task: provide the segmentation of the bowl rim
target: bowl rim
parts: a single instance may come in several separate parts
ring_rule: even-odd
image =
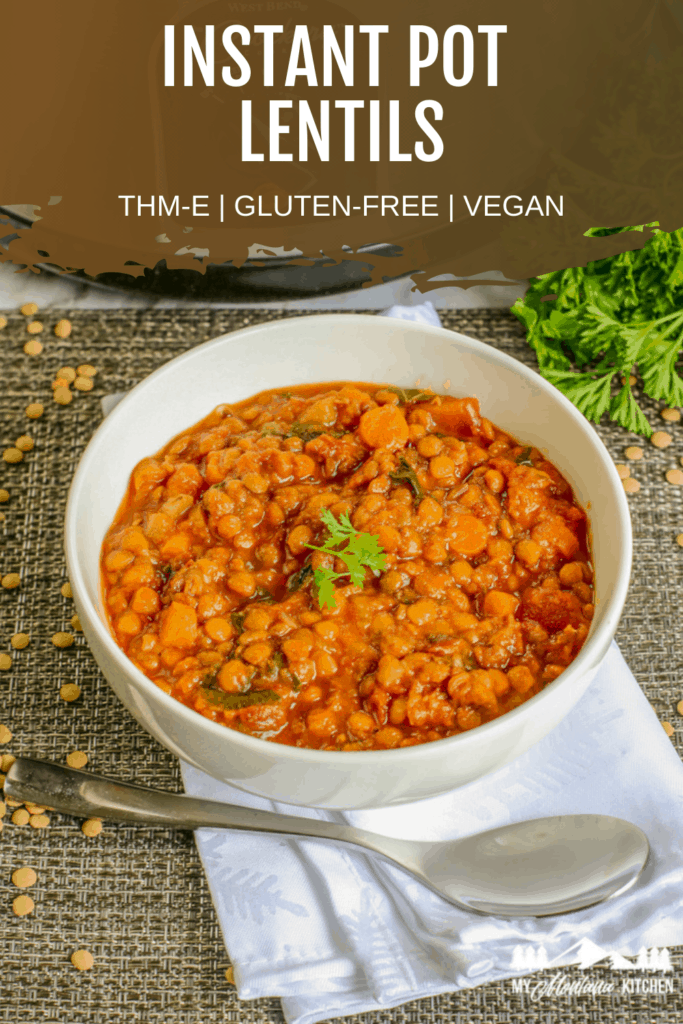
[[[209,735],[248,752],[272,759],[353,769],[381,764],[387,767],[393,762],[429,760],[434,745],[444,754],[448,744],[453,753],[495,739],[495,733],[510,730],[516,722],[529,716],[532,708],[540,709],[559,687],[570,685],[575,678],[595,667],[606,655],[624,606],[630,578],[632,559],[632,530],[628,503],[612,459],[600,438],[583,415],[567,398],[537,372],[501,350],[457,331],[402,319],[369,314],[331,313],[299,317],[287,317],[227,332],[189,349],[163,364],[128,391],[96,429],[80,458],[69,489],[65,514],[64,539],[68,576],[89,625],[123,674],[129,676],[136,686],[189,726],[208,730]],[[388,320],[460,345],[525,378],[568,412],[577,428],[589,441],[602,463],[614,494],[625,542],[617,574],[617,582],[605,602],[608,606],[602,622],[587,638],[579,654],[558,678],[550,682],[537,694],[517,707],[474,729],[435,741],[410,746],[382,750],[332,751],[293,746],[251,736],[207,718],[157,687],[123,652],[88,593],[78,555],[76,513],[86,489],[89,467],[96,455],[99,443],[126,415],[130,400],[149,384],[203,352],[232,343],[256,333],[276,333],[286,325],[303,321],[321,326],[332,323],[351,327],[351,321],[370,328]],[[597,659],[592,654],[603,647]]]

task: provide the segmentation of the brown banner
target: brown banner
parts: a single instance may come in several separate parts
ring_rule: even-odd
[[[31,4],[6,4],[0,16],[3,87],[0,180],[0,205],[32,204],[39,218],[31,229],[21,230],[1,258],[29,267],[49,262],[71,271],[141,273],[163,259],[169,267],[204,269],[209,263],[244,262],[252,247],[367,262],[360,246],[388,242],[391,254],[373,258],[376,280],[411,270],[422,291],[449,282],[433,278],[499,270],[512,279],[580,263],[644,243],[647,233],[587,239],[587,228],[656,222],[669,231],[683,225],[683,0],[526,0],[522,5],[494,0],[462,0],[457,5],[417,3],[413,0],[260,0],[251,3],[222,0],[115,0],[106,4],[69,0],[68,5],[36,0]]]

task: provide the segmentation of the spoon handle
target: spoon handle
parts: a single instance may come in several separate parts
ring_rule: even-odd
[[[91,773],[65,767],[49,762],[19,757],[8,771],[5,782],[5,793],[13,798],[48,805],[55,810],[79,817],[96,817],[145,825],[192,830],[202,827],[215,827],[323,838],[353,843],[387,855],[384,838],[355,828],[313,818],[285,815],[181,795],[108,779]]]

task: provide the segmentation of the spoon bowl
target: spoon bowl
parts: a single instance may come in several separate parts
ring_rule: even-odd
[[[555,915],[582,909],[623,893],[635,884],[649,856],[647,836],[633,824],[606,815],[584,814],[554,816],[511,824],[458,840],[435,842],[394,839],[347,825],[263,811],[185,796],[124,783],[43,761],[18,757],[7,773],[4,792],[13,799],[38,803],[68,814],[162,827],[194,830],[205,826],[301,836],[350,844],[388,859],[455,905],[476,913],[510,917]]]

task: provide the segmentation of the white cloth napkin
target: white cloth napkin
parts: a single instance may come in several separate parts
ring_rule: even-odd
[[[398,869],[376,857],[319,841],[207,829],[198,830],[196,839],[242,999],[279,995],[289,1024],[311,1024],[332,1017],[393,1007],[412,1000],[530,972],[512,967],[514,947],[521,943],[542,944],[553,967],[577,962],[579,940],[587,937],[607,952],[635,955],[641,946],[659,948],[683,943],[683,766],[617,647],[613,644],[594,682],[568,717],[532,749],[498,772],[443,796],[393,808],[343,813],[305,810],[251,796],[182,764],[186,792],[191,794],[252,807],[343,822],[391,836],[423,840],[456,838],[528,818],[576,812],[611,814],[636,823],[647,833],[653,851],[641,881],[631,891],[609,903],[567,915],[542,919],[479,917],[456,908]]]

